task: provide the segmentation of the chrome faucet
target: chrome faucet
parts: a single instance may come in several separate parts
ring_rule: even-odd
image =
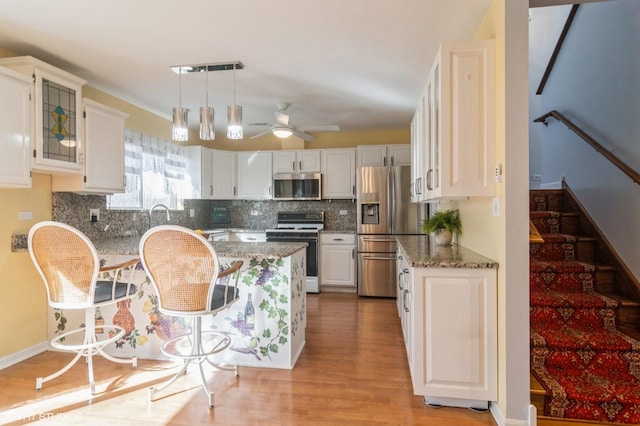
[[[170,211],[169,207],[164,204],[154,204],[149,210],[149,228],[151,228],[152,222],[152,212],[157,208],[164,208],[166,211],[166,218],[168,223],[170,220]]]

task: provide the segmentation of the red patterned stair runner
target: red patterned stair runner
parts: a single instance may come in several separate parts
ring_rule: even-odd
[[[545,243],[530,243],[530,318],[531,372],[547,391],[544,416],[636,424],[640,422],[640,342],[616,329],[617,301],[595,292],[595,266],[575,260],[576,236],[561,234],[560,213],[545,211],[547,204],[541,193],[530,197],[530,219],[542,235]]]

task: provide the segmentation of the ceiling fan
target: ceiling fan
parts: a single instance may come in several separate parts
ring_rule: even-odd
[[[285,113],[290,105],[288,102],[281,102],[277,104],[278,111],[274,112],[275,116],[275,123],[251,123],[250,125],[270,126],[269,130],[263,132],[249,138],[253,139],[264,136],[268,134],[273,134],[280,138],[286,138],[294,135],[310,142],[315,140],[316,138],[300,129],[296,128],[293,123],[289,121],[289,116]],[[339,126],[316,126],[319,130],[317,131],[339,131]],[[306,128],[306,130],[310,130],[310,128]]]

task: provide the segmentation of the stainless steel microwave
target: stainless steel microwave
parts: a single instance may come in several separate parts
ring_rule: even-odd
[[[278,173],[273,175],[273,197],[277,200],[321,200],[322,188],[322,175],[319,173]]]

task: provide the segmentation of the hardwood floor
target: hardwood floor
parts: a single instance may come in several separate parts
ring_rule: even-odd
[[[396,307],[394,299],[359,298],[355,295],[323,293],[308,296],[308,321],[305,348],[294,370],[242,368],[238,379],[231,372],[219,371],[211,375],[216,407],[209,410],[206,396],[199,386],[195,371],[183,377],[160,394],[160,398],[152,403],[147,403],[147,389],[151,384],[163,382],[177,371],[174,363],[139,359],[137,371],[129,366],[111,363],[101,358],[96,359],[96,395],[90,399],[85,366],[81,362],[59,378],[45,384],[41,391],[35,391],[35,377],[49,374],[71,358],[68,354],[46,352],[0,372],[0,424],[21,424],[36,422],[45,424],[138,425],[188,425],[201,424],[242,425],[371,424],[456,426],[463,425],[496,425],[490,413],[477,413],[461,408],[431,408],[424,405],[421,397],[413,395]]]

